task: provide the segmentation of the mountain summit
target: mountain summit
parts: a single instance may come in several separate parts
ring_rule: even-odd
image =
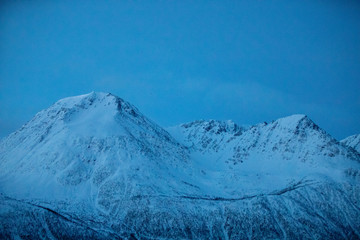
[[[150,120],[131,104],[111,94],[93,92],[89,94],[63,99],[37,114],[21,128],[0,142],[0,238],[62,239],[66,238],[87,239],[210,239],[278,238],[289,239],[319,238],[334,239],[360,238],[360,183],[360,154],[351,147],[334,139],[305,115],[294,115],[269,122],[244,127],[231,121],[200,120],[164,129]]]
[[[360,152],[360,134],[356,134],[358,135],[353,135],[346,138],[340,141],[343,143],[348,146],[352,147],[353,148],[357,151]]]

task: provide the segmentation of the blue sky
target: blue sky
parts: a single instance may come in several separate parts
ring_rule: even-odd
[[[199,119],[231,119],[240,124],[253,124],[297,113],[304,113],[338,139],[360,132],[360,3],[356,1],[279,1],[80,1],[0,1],[0,137],[4,137],[18,128],[39,111],[49,106],[60,98],[96,91],[112,92],[137,106],[143,113],[162,126],[168,126]]]

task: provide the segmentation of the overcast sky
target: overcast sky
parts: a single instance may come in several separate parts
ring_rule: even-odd
[[[39,111],[48,107],[60,98],[96,91],[110,92],[134,104],[147,116],[162,126],[169,126],[198,119],[231,119],[240,124],[253,124],[278,118],[297,113],[306,114],[320,126],[338,139],[360,132],[360,2],[340,0],[306,1],[141,1],[4,1],[0,2],[0,138],[17,129]]]

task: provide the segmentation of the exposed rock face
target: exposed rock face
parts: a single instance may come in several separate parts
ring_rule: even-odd
[[[47,239],[242,239],[276,238],[299,239],[313,238],[321,239],[360,239],[360,156],[358,152],[333,138],[304,115],[295,115],[277,120],[248,127],[242,127],[230,121],[196,121],[164,130],[141,114],[134,106],[115,96],[103,93],[89,94],[60,100],[49,108],[40,112],[19,130],[9,136],[0,143],[0,238]]]

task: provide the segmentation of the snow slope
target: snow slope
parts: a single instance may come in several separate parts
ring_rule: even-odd
[[[242,239],[276,238],[289,239],[323,238],[330,239],[351,239],[360,238],[360,188],[360,154],[352,148],[338,142],[304,115],[294,115],[271,122],[246,127],[240,126],[231,121],[202,120],[173,127],[164,130],[143,115],[136,107],[111,94],[94,92],[89,94],[63,99],[39,113],[20,129],[0,142],[0,238],[61,239],[65,238],[88,239]]]
[[[348,146],[352,147],[353,148],[357,151],[360,152],[360,134],[356,134],[358,135],[353,135],[346,138],[340,141],[343,143]]]

